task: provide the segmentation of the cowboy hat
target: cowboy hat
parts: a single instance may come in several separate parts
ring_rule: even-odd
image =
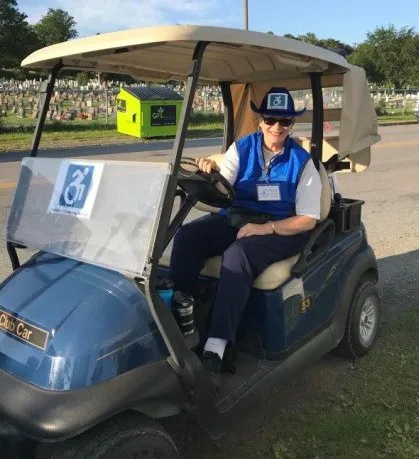
[[[300,116],[307,110],[305,108],[299,111],[295,110],[293,98],[287,89],[283,87],[272,87],[264,97],[259,108],[252,102],[250,103],[253,111],[260,114],[261,116],[266,117],[282,118],[287,117],[293,118],[294,117]]]

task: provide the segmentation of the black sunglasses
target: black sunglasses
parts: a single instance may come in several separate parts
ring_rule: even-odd
[[[279,118],[263,117],[263,119],[264,123],[270,126],[272,126],[277,123],[278,123],[283,127],[287,127],[291,126],[294,122],[294,119],[284,118]]]

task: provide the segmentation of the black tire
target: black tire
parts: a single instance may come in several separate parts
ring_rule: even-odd
[[[51,445],[38,445],[39,456],[37,453],[36,459],[136,459],[170,459],[180,457],[173,441],[166,431],[156,422],[132,411],[113,418],[98,426],[76,437],[55,446],[53,451],[49,450]]]
[[[339,354],[345,357],[354,358],[359,358],[366,354],[375,344],[378,332],[380,319],[380,300],[376,286],[371,281],[361,281],[356,288],[352,297],[344,337],[336,349]],[[368,322],[364,312],[372,308],[373,322]],[[363,326],[360,325],[363,318]],[[367,328],[370,324],[370,329]]]
[[[33,452],[35,448],[36,442],[27,438],[18,438],[0,439],[0,457],[6,459],[20,459],[22,458],[29,459],[33,458]]]

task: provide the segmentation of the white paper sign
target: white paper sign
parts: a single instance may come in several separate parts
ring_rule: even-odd
[[[89,219],[92,211],[101,179],[104,163],[82,161],[68,161],[66,160],[61,163],[51,199],[48,208],[48,213],[55,213],[71,215],[81,218]]]

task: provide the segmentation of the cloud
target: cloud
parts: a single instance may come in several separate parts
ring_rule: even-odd
[[[234,10],[238,8],[237,0],[176,0],[172,1],[168,0],[83,0],[79,1],[69,0],[38,0],[35,6],[33,0],[19,0],[19,10],[27,14],[29,23],[35,23],[47,12],[48,8],[60,8],[68,12],[75,19],[80,37],[97,33],[109,32],[131,28],[179,23],[184,24],[216,25],[234,27],[239,12]]]

